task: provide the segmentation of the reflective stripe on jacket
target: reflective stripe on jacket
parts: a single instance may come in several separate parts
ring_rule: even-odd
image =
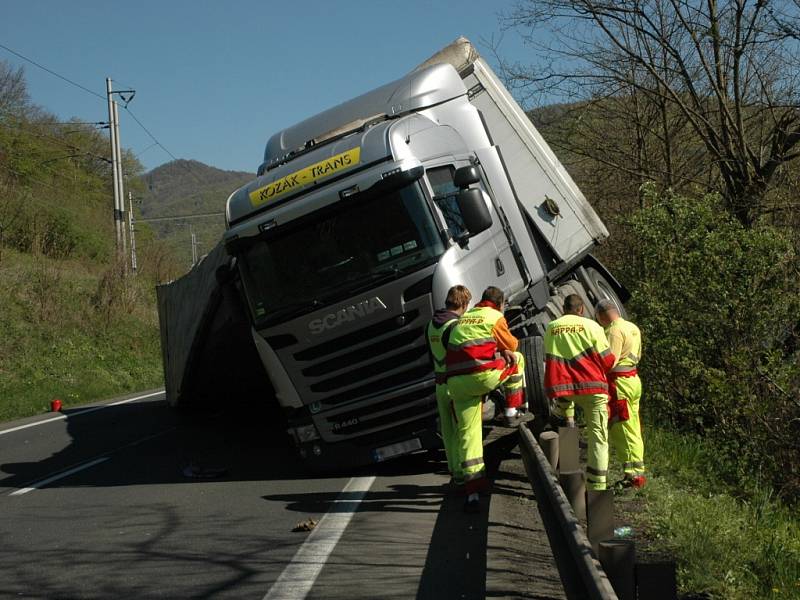
[[[427,329],[427,338],[429,347],[433,360],[435,377],[437,385],[446,383],[446,360],[447,350],[442,339],[446,332],[456,323],[458,319],[454,318],[445,322],[440,326],[437,327],[433,320],[430,322]]]
[[[611,351],[602,327],[592,320],[575,315],[566,315],[548,324],[544,339],[545,353],[545,390],[549,398],[564,396],[591,394],[609,394],[609,388],[607,374],[615,364],[615,358]]]
[[[448,341],[446,359],[446,371],[447,377],[459,375],[476,373],[491,369],[505,369],[505,360],[497,355],[497,341],[493,335],[493,329],[500,319],[504,319],[503,314],[494,308],[487,306],[476,306],[465,313],[452,328]]]

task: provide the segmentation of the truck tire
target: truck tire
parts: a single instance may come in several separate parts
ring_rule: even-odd
[[[627,313],[623,303],[615,291],[613,287],[599,271],[592,267],[586,267],[585,270],[588,279],[587,283],[592,294],[597,300],[606,299],[611,300],[616,306],[621,316],[627,319]],[[594,314],[593,306],[591,313]]]
[[[544,361],[545,357],[543,339],[540,335],[521,339],[520,342],[520,351],[525,357],[525,367],[526,399],[530,410],[534,415],[547,419],[550,415],[550,406],[544,390]]]

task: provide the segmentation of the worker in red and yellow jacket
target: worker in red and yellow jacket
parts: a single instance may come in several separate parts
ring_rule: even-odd
[[[487,486],[483,457],[482,422],[482,399],[489,392],[502,386],[505,394],[507,409],[506,414],[513,418],[524,401],[524,357],[517,351],[518,341],[511,333],[503,313],[505,297],[501,289],[491,286],[485,290],[479,303],[463,315],[453,327],[447,341],[446,367],[448,391],[453,404],[457,427],[457,435],[467,497],[465,508],[468,512],[477,512],[479,508],[479,492]]]
[[[565,418],[568,426],[574,426],[574,407],[576,403],[583,410],[586,420],[587,442],[587,490],[604,490],[607,486],[608,450],[608,410],[609,388],[607,376],[615,362],[603,329],[594,321],[583,317],[584,304],[580,296],[573,294],[566,297],[563,309],[564,315],[548,324],[544,339],[545,353],[545,391],[549,398],[557,401],[556,415]]]
[[[617,455],[623,461],[624,477],[621,483],[623,487],[642,488],[645,484],[644,444],[642,436],[639,410],[642,393],[642,384],[638,374],[638,365],[642,352],[642,341],[640,329],[633,323],[621,317],[616,304],[609,300],[602,300],[595,306],[595,313],[598,323],[603,326],[612,352],[617,359],[609,374],[610,399],[609,404],[609,440]]]
[[[445,302],[445,308],[436,310],[427,329],[427,336],[430,353],[433,359],[440,430],[448,465],[453,484],[461,487],[464,483],[464,475],[461,463],[454,408],[448,393],[446,371],[446,343],[451,329],[467,309],[472,297],[470,291],[464,285],[454,285],[448,292]]]

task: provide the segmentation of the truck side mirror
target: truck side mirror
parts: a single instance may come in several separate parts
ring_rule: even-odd
[[[480,181],[478,170],[474,165],[461,167],[455,170],[454,175],[454,185],[461,189],[467,188],[471,185],[479,182]]]
[[[484,200],[482,191],[476,188],[474,189],[462,189],[457,195],[457,204],[465,226],[469,233],[470,238],[488,229],[492,224],[492,218]]]

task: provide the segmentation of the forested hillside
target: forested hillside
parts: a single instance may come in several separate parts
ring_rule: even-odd
[[[191,232],[195,233],[198,257],[209,252],[219,240],[224,230],[224,215],[225,203],[230,193],[255,177],[253,173],[220,170],[193,160],[177,160],[162,165],[142,175],[143,189],[139,205],[141,218],[151,226],[157,237],[165,241],[178,258],[181,265],[189,265],[191,261]],[[179,219],[171,218],[180,215],[204,215],[193,218]],[[151,221],[147,219],[164,219]]]
[[[800,144],[799,15],[797,2],[672,2],[520,0],[503,21],[531,43],[530,63],[502,65],[506,82],[521,98],[558,98],[562,103],[535,110],[530,116],[610,228],[612,238],[598,253],[633,292],[628,308],[642,332],[644,348],[639,370],[642,375],[645,454],[651,481],[639,495],[635,525],[646,530],[650,543],[678,559],[680,588],[708,598],[800,598],[800,538],[797,534],[800,491]]]
[[[800,227],[800,91],[796,77],[796,54],[786,32],[797,31],[798,23],[752,9],[736,13],[729,2],[708,12],[687,4],[681,8],[623,2],[602,7],[591,2],[523,1],[508,21],[528,35],[573,17],[575,30],[557,32],[547,53],[562,60],[547,67],[508,65],[505,71],[509,86],[530,92],[548,85],[575,101],[532,111],[532,119],[604,219],[612,234],[608,245],[599,252],[633,291],[631,306],[648,340],[648,357],[641,368],[651,387],[648,411],[661,422],[715,440],[726,479],[744,488],[765,484],[787,500],[800,496]],[[717,33],[703,45],[693,41],[698,27]],[[732,47],[727,41],[746,28],[751,36]],[[657,23],[675,22],[675,27],[659,33]]]
[[[124,392],[160,385],[162,377],[154,293],[154,282],[177,275],[177,262],[157,243],[147,225],[141,225],[137,240],[141,267],[137,276],[125,276],[124,263],[115,253],[108,137],[103,125],[61,121],[36,106],[28,96],[24,72],[0,61],[0,420],[44,411],[53,397],[60,397],[67,406]],[[142,167],[130,153],[124,152],[124,169],[131,189],[138,193],[136,179]]]

